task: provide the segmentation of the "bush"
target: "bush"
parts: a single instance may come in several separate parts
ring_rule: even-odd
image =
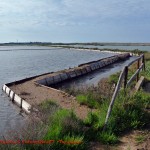
[[[51,117],[49,121],[50,121],[49,128],[47,133],[44,138],[44,140],[55,140],[56,142],[50,145],[52,147],[50,148],[61,149],[82,149],[85,147],[85,143],[83,141],[84,137],[82,134],[81,129],[82,125],[81,123],[76,117],[73,112],[67,111],[69,110],[60,109]],[[70,143],[72,138],[73,141],[71,142],[79,142],[79,144],[66,144],[68,140]],[[65,143],[57,142],[61,140],[65,141]]]
[[[109,131],[105,132],[101,132],[99,135],[99,141],[103,142],[105,144],[115,144],[119,142],[117,141],[119,141],[117,136],[113,133]]]
[[[149,96],[141,91],[142,92],[137,93],[130,97],[129,96],[125,96],[123,92],[120,92],[120,93],[115,102],[107,127],[105,131],[103,131],[103,128],[107,111],[109,104],[107,101],[102,105],[101,106],[99,111],[89,113],[87,118],[84,120],[85,125],[90,127],[86,134],[87,136],[88,137],[92,135],[92,133],[96,136],[94,137],[92,136],[93,139],[100,140],[106,144],[113,144],[117,142],[118,140],[118,136],[119,136],[125,132],[129,131],[129,130],[142,128],[149,124],[150,116],[145,110],[145,106],[149,103]]]
[[[110,120],[109,121],[108,129],[111,129],[115,134],[119,135],[119,134],[132,129],[136,129],[141,128],[148,124],[149,123],[150,115],[144,110],[145,106],[145,102],[148,100],[144,98],[142,98],[144,94],[142,91],[141,93],[135,94],[131,97],[124,97],[124,99],[119,99],[119,96],[116,100],[116,102],[113,108],[113,109]],[[138,98],[136,97],[140,97],[140,99]]]

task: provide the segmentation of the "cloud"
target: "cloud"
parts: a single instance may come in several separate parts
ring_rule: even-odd
[[[0,31],[10,30],[9,32],[13,31],[13,33],[19,33],[20,36],[22,32],[33,31],[33,33],[43,31],[48,32],[50,31],[56,33],[59,29],[59,31],[63,29],[65,33],[72,29],[79,31],[75,33],[83,33],[80,31],[86,28],[85,32],[89,34],[94,34],[94,33],[98,34],[95,28],[102,32],[109,33],[104,31],[106,29],[117,30],[132,27],[136,27],[137,30],[146,27],[146,30],[150,23],[149,19],[150,17],[150,0],[0,0],[0,27],[1,25]]]
[[[43,24],[48,25],[53,25],[51,24],[63,26],[68,25],[81,25],[89,23],[90,24],[98,22],[103,22],[103,20],[120,18],[129,17],[134,17],[138,15],[140,16],[149,13],[150,2],[147,0],[126,0],[122,1],[118,0],[104,0],[106,1],[100,0],[20,0],[4,0],[6,1],[0,0],[0,14],[1,20],[0,22],[6,24],[10,24],[12,25],[14,23],[20,25],[20,24],[43,25]]]

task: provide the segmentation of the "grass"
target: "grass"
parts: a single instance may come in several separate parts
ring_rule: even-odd
[[[150,61],[150,52],[146,52],[145,55],[145,59],[146,61]]]
[[[110,84],[117,84],[120,74],[120,72],[118,72],[115,74],[110,75],[110,76],[108,80]]]
[[[141,90],[136,93],[132,95],[126,95],[125,97],[124,91],[121,91],[116,100],[113,109],[109,123],[105,132],[104,133],[103,128],[107,111],[109,104],[110,100],[108,99],[107,99],[98,105],[100,106],[96,108],[99,110],[95,112],[89,112],[88,116],[87,117],[84,121],[85,126],[89,127],[85,137],[88,140],[102,141],[105,144],[114,144],[118,142],[118,137],[124,133],[131,130],[144,128],[149,125],[150,115],[147,111],[145,111],[146,108],[150,108],[150,94],[145,92]],[[90,100],[89,102],[87,97],[88,93],[83,95],[81,94],[77,96],[77,99],[80,103],[85,104],[89,106],[91,102]],[[108,81],[109,81],[110,86],[117,83],[119,75],[119,73],[116,74],[111,76],[110,77]],[[146,61],[146,70],[143,74],[148,78],[150,77],[149,73],[150,61]],[[131,77],[135,70],[137,66],[135,63],[129,70],[129,77]],[[127,93],[129,93],[130,89],[129,90],[128,88]]]
[[[80,122],[76,117],[73,112],[67,111],[69,110],[59,109],[50,119],[49,117],[49,122],[48,131],[45,135],[44,140],[50,140],[52,139],[56,141],[53,145],[52,143],[50,148],[55,149],[83,149],[85,148],[85,144],[83,140],[84,138],[84,137],[80,131],[82,126]],[[62,140],[64,141],[64,144],[57,141]],[[72,144],[69,143],[73,142],[72,143]],[[79,144],[76,144],[77,143]]]
[[[146,69],[147,70],[140,72],[140,77],[142,75],[143,76],[148,80],[150,81],[150,53],[149,52],[145,52],[145,61],[146,59],[145,63]],[[136,72],[137,68],[137,62],[136,62],[132,64],[133,65],[129,67],[128,70],[128,81],[130,79],[132,75]],[[121,72],[118,72],[114,74],[109,77],[109,79],[108,79],[110,84],[115,84],[116,85],[118,81],[120,73]],[[134,80],[131,84],[131,87],[134,87],[136,83]]]
[[[93,98],[93,94],[83,95],[84,94],[80,95],[82,94],[78,95],[77,94],[76,98],[78,102],[82,105],[86,105],[91,108],[99,108],[100,104],[101,103],[97,103],[99,102],[97,101]]]
[[[135,93],[132,97],[125,96],[121,94],[116,100],[107,128],[106,132],[103,131],[103,128],[106,115],[108,107],[108,103],[103,104],[100,109],[99,112],[89,113],[88,117],[85,120],[85,125],[90,127],[90,128],[89,134],[92,135],[90,132],[93,132],[96,137],[95,139],[100,141],[106,144],[114,144],[118,142],[118,136],[122,135],[125,132],[135,129],[140,129],[144,127],[149,124],[150,115],[144,110],[145,106],[146,104],[147,106],[147,97],[149,96],[143,96],[143,92],[141,91],[138,95],[138,97]]]
[[[146,138],[144,135],[139,135],[135,137],[135,141],[139,144],[144,142]]]
[[[38,106],[39,111],[39,116],[43,123],[41,125],[34,120],[32,120],[32,128],[24,130],[23,137],[27,139],[27,140],[32,139],[55,140],[55,142],[51,144],[47,145],[28,145],[12,146],[11,149],[17,150],[21,149],[25,149],[29,150],[34,149],[54,149],[64,150],[62,149],[71,150],[81,150],[88,149],[87,145],[91,142],[101,142],[105,144],[115,144],[119,142],[119,137],[128,131],[136,129],[143,129],[149,125],[150,115],[145,109],[150,108],[150,94],[143,91],[142,90],[132,95],[125,95],[123,91],[120,91],[120,94],[118,95],[113,108],[111,116],[109,120],[108,125],[105,131],[103,131],[105,120],[106,115],[112,94],[113,88],[113,84],[116,84],[120,73],[116,73],[118,74],[113,75],[108,79],[100,82],[97,87],[94,87],[82,90],[70,91],[75,94],[77,100],[80,104],[90,106],[88,107],[97,109],[93,112],[89,112],[88,116],[82,121],[77,118],[73,111],[66,110],[59,107],[55,102],[51,100],[47,100]],[[150,78],[150,61],[146,61],[146,72],[140,73],[148,79]],[[138,136],[135,140],[139,143],[143,142],[146,138],[143,136]],[[136,66],[136,65],[130,69],[131,75]],[[150,59],[147,56],[146,60]],[[128,88],[126,93],[129,93]],[[33,125],[34,123],[37,127]],[[25,135],[26,131],[28,133]]]
[[[150,108],[150,94],[141,90],[136,93],[132,95],[129,95],[125,96],[123,91],[119,94],[115,102],[111,116],[106,132],[103,132],[102,128],[103,128],[109,102],[109,100],[105,101],[99,108],[99,112],[89,113],[89,114],[84,123],[85,123],[86,126],[90,126],[89,134],[92,135],[92,133],[96,136],[95,139],[100,141],[106,144],[114,144],[118,142],[118,136],[119,136],[128,131],[136,129],[140,129],[144,128],[149,125],[150,115],[145,109]],[[146,61],[146,71],[141,73],[149,80],[150,74],[149,75],[150,70],[150,61]],[[119,72],[117,74],[110,76],[109,81],[110,84],[116,84],[119,76]],[[133,65],[130,69],[130,76],[131,76],[135,69],[136,65]],[[139,141],[141,140],[142,142],[143,138],[139,137]],[[128,90],[127,93],[129,92]]]
[[[148,61],[146,61],[146,71],[142,71],[141,74],[142,75],[148,80],[150,80],[150,60]]]
[[[128,131],[128,130],[141,128],[148,124],[149,122],[148,120],[150,119],[148,114],[144,110],[144,104],[139,105],[137,102],[137,101],[141,101],[135,98],[135,96],[134,96],[130,98],[127,97],[123,100],[117,99],[116,102],[115,106],[114,106],[110,121],[109,120],[109,124],[108,128],[110,128],[115,133],[118,135],[124,132],[124,131]],[[145,101],[145,99],[142,100]]]
[[[28,150],[52,149],[57,149],[62,150],[66,149],[67,150],[71,150],[86,149],[86,143],[84,138],[83,129],[82,131],[83,124],[81,120],[79,120],[73,112],[68,110],[62,109],[54,102],[50,100],[48,100],[37,106],[40,111],[40,112],[39,116],[42,121],[40,126],[39,118],[36,123],[35,118],[31,118],[31,129],[28,125],[27,128],[23,130],[25,132],[19,133],[19,134],[22,140],[43,140],[45,141],[54,140],[54,142],[50,144],[29,144],[11,145],[0,145],[1,148],[2,146],[2,149],[6,149],[9,146],[10,149],[19,150],[23,149]],[[16,141],[16,138],[12,139]],[[43,118],[44,115],[44,120]],[[36,126],[33,125],[35,124]]]
[[[111,116],[109,120],[108,125],[105,131],[103,131],[105,120],[106,115],[110,101],[110,97],[106,93],[111,90],[109,88],[116,84],[120,73],[116,73],[118,74],[113,75],[109,78],[108,82],[102,82],[98,86],[100,87],[94,87],[90,89],[85,90],[76,92],[76,99],[80,104],[89,106],[90,108],[94,108],[97,110],[94,112],[89,112],[87,117],[84,121],[78,120],[73,112],[67,111],[68,110],[59,109],[55,112],[53,116],[49,117],[48,131],[45,135],[44,139],[55,139],[56,141],[60,139],[66,142],[63,146],[59,143],[55,143],[51,145],[51,148],[58,149],[60,148],[65,149],[86,149],[87,143],[93,141],[97,141],[101,142],[105,144],[115,144],[119,142],[119,137],[128,131],[138,129],[143,129],[149,125],[150,115],[145,109],[150,107],[150,94],[143,91],[142,90],[137,93],[130,95],[125,95],[123,89],[118,95],[113,108]],[[146,72],[143,73],[148,78],[150,77],[149,72],[149,60],[146,63]],[[57,106],[51,102],[42,105],[42,108],[46,109],[52,105],[55,107]],[[129,70],[129,76],[132,75],[136,68],[136,63]],[[138,143],[143,141],[143,137],[138,137],[137,139]],[[81,143],[73,146],[70,142]],[[105,88],[101,85],[105,85],[108,84]],[[127,89],[127,93],[128,93],[130,89]],[[102,90],[107,92],[102,92]]]
[[[40,108],[43,110],[51,109],[49,108],[51,107],[58,107],[58,106],[54,101],[50,100],[48,100],[44,101],[44,102],[40,104]]]
[[[119,139],[118,138],[115,134],[110,132],[111,131],[106,131],[108,132],[102,132],[100,133],[98,138],[99,140],[100,141],[105,144],[114,144],[118,143]]]

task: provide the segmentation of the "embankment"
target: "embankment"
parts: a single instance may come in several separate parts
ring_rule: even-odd
[[[39,104],[43,101],[47,99],[51,99],[56,101],[61,107],[66,109],[70,109],[74,108],[76,113],[82,118],[82,116],[80,116],[80,111],[87,113],[85,110],[87,110],[86,106],[80,106],[77,102],[74,97],[67,94],[62,91],[51,88],[51,84],[52,85],[62,82],[66,82],[69,80],[71,80],[87,74],[106,66],[107,66],[116,62],[127,59],[131,55],[128,53],[123,53],[125,54],[121,54],[94,61],[82,64],[77,67],[63,70],[62,71],[46,73],[46,74],[39,75],[21,80],[13,82],[3,85],[3,90],[10,98],[15,103],[26,112],[29,114],[33,107]]]

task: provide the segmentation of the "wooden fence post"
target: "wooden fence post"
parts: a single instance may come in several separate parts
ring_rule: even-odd
[[[118,81],[114,92],[110,103],[109,106],[105,120],[105,125],[104,123],[103,131],[105,131],[108,123],[108,121],[110,117],[114,103],[119,91],[119,89],[120,89],[123,78],[124,78],[124,88],[125,90],[127,86],[131,83],[133,79],[135,79],[136,76],[138,80],[139,76],[139,73],[142,68],[144,68],[145,71],[145,60],[144,55],[135,60],[129,63],[128,66],[125,66],[120,75]],[[134,75],[129,79],[129,81],[127,81],[128,79],[128,67],[131,66],[134,62],[138,61],[137,68],[138,66],[138,68]],[[140,67],[140,60],[142,57],[142,63]]]
[[[124,74],[125,72],[124,77],[124,89],[126,89],[128,76],[128,66],[125,66],[125,69]]]
[[[137,65],[137,69],[139,69],[140,65],[140,60],[138,60]],[[137,75],[136,81],[138,82],[139,78],[139,72]]]
[[[143,69],[145,72],[145,57],[143,53],[142,62],[144,65]]]
[[[110,103],[107,113],[104,126],[103,130],[105,130],[108,123],[108,121],[110,117],[114,103],[120,88],[122,80],[124,76],[125,68],[124,68],[119,77],[119,79],[116,86],[115,90]]]

